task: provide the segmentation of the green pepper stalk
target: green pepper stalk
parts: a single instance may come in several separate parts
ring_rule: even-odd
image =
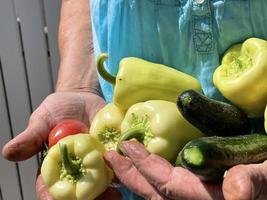
[[[73,176],[80,176],[81,172],[80,174],[80,168],[81,168],[79,163],[75,162],[73,162],[73,161],[70,157],[68,151],[67,145],[63,143],[59,143],[60,151],[60,153],[63,165],[68,174],[72,175]]]
[[[116,149],[117,152],[121,153],[120,148],[120,144],[124,141],[128,140],[135,139],[140,142],[143,143],[145,136],[146,129],[138,127],[133,127],[135,128],[132,128],[128,130],[124,133],[121,136],[118,141]]]
[[[100,75],[107,81],[113,85],[115,85],[116,81],[116,77],[107,72],[104,66],[104,63],[107,58],[108,58],[108,54],[107,53],[106,53],[101,54],[97,59],[97,69]]]
[[[153,63],[139,58],[134,57],[130,57],[124,58],[120,61],[119,70],[116,76],[111,75],[104,67],[104,62],[108,57],[106,53],[99,55],[97,62],[97,68],[99,75],[114,86],[113,103],[122,109],[126,110],[132,105],[136,103],[154,99],[170,101],[175,103],[179,94],[185,90],[192,89],[198,91],[202,90],[201,89],[199,81],[195,78],[189,75],[167,66],[160,64]]]

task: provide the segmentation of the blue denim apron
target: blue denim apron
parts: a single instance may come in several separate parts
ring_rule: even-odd
[[[213,72],[219,64],[224,53],[231,45],[242,42],[249,37],[255,37],[267,39],[267,0],[90,0],[93,34],[95,53],[97,57],[101,52],[106,52],[110,55],[105,67],[112,73],[116,75],[121,58],[129,56],[136,56],[154,62],[164,64],[189,74],[195,77],[200,81],[204,94],[212,98],[219,100],[225,100],[219,92],[214,86],[212,80]],[[108,102],[112,102],[112,85],[106,82],[100,76],[100,84],[105,98]],[[125,199],[132,199],[128,195]]]

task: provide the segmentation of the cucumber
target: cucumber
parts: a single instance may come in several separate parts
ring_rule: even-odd
[[[206,135],[209,136],[234,136],[247,134],[251,133],[251,124],[247,116],[243,111],[236,107],[232,105],[222,102],[211,99],[205,96],[200,93],[193,90],[187,90],[179,95],[177,102],[177,106],[184,118]]]
[[[231,137],[217,137],[219,136],[205,137],[195,139],[186,144],[179,154],[176,163],[189,170],[200,177],[202,180],[216,182],[220,182],[223,178],[225,171],[234,166],[240,164],[258,163],[262,162],[267,159],[267,135],[257,134],[249,134],[251,135],[246,135]]]

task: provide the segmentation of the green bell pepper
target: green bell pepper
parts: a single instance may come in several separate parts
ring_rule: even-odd
[[[94,136],[96,138],[105,146],[106,150],[115,150],[119,138],[121,134],[121,130],[120,127],[125,115],[125,111],[120,109],[115,105],[113,103],[109,103],[100,110],[98,112],[94,118],[91,124],[90,131],[90,135]]]
[[[143,143],[149,152],[159,155],[164,158],[173,163],[179,152],[183,147],[186,143],[195,138],[203,136],[203,134],[186,120],[182,116],[177,108],[175,103],[167,101],[161,100],[151,100],[145,102],[137,103],[130,107],[126,113],[125,117],[122,122],[121,125],[122,136],[120,138],[118,144],[118,148],[122,141],[131,139],[135,138],[139,141]]]
[[[221,65],[215,70],[213,77],[213,81],[215,85],[219,90],[226,98],[246,112],[249,117],[262,117],[263,115],[267,100],[267,41],[261,39],[255,38],[249,38],[244,43],[235,45],[228,50],[223,57]]]
[[[154,99],[164,100],[174,102],[176,102],[178,95],[183,91],[189,89],[193,89],[199,91],[201,89],[199,81],[195,78],[182,72],[176,70],[172,68],[165,66],[161,64],[152,63],[142,59],[134,57],[130,57],[124,58],[120,61],[119,71],[116,77],[110,74],[105,70],[104,66],[104,62],[107,58],[107,54],[102,54],[98,57],[97,64],[97,68],[100,75],[107,81],[114,85],[113,103],[121,108],[126,110],[132,105],[136,103]]]
[[[56,200],[90,200],[94,199],[107,189],[113,177],[113,173],[105,163],[103,156],[105,149],[101,143],[93,137],[88,134],[79,134],[68,136],[62,139],[55,145],[49,149],[48,153],[44,159],[41,168],[41,172],[44,182],[53,198]]]

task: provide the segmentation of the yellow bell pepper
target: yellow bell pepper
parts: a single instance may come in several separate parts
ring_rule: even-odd
[[[62,139],[48,151],[48,153],[44,159],[41,168],[41,172],[44,182],[53,198],[56,200],[90,200],[94,199],[106,190],[106,189],[111,182],[113,175],[112,171],[106,166],[103,156],[105,149],[103,145],[93,137],[88,134],[78,134],[69,136]]]
[[[143,143],[149,152],[159,155],[164,158],[173,163],[179,152],[183,147],[186,143],[195,138],[203,136],[203,134],[186,120],[185,120],[176,106],[176,104],[172,102],[161,100],[151,100],[145,102],[137,103],[130,107],[126,114],[121,126],[122,135],[119,140],[118,145],[123,141],[135,138],[139,141]]]
[[[105,70],[104,66],[104,62],[107,58],[107,54],[102,54],[98,57],[97,64],[97,68],[100,75],[107,81],[114,85],[113,103],[123,109],[128,109],[132,105],[136,103],[154,99],[165,100],[173,102],[176,102],[178,95],[183,91],[189,89],[193,89],[199,91],[201,89],[199,81],[195,78],[191,76],[161,64],[152,63],[142,59],[134,57],[130,57],[124,58],[120,61],[119,71],[116,77],[110,74]]]
[[[261,39],[255,38],[249,38],[244,43],[235,45],[228,50],[223,57],[221,65],[215,70],[213,77],[213,81],[215,85],[224,96],[233,103],[237,106],[244,110],[249,117],[262,117],[264,113],[264,109],[267,101],[267,41]]]
[[[90,131],[90,135],[94,136],[96,138],[105,146],[106,150],[115,150],[116,148],[117,142],[121,134],[121,128],[120,130],[121,123],[124,118],[126,112],[122,110],[112,103],[109,103],[100,110],[98,112],[94,118],[91,124]]]

